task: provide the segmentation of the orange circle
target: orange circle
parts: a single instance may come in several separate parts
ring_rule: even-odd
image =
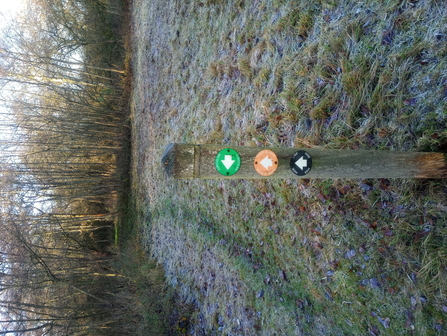
[[[257,173],[263,176],[269,176],[273,174],[276,170],[278,166],[278,159],[276,155],[273,151],[269,150],[261,150],[256,156],[254,160],[254,167]]]

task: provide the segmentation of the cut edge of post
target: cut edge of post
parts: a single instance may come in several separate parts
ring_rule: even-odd
[[[174,164],[175,164],[174,159],[174,157],[175,143],[170,143],[166,148],[162,156],[162,164],[165,170],[165,172],[169,177],[173,176]]]
[[[196,158],[196,145],[189,144],[185,144],[171,143],[166,148],[162,156],[162,164],[168,177],[173,177],[179,179],[190,179],[196,177],[195,175],[196,173],[198,177],[198,172],[196,172],[195,162],[201,158]]]
[[[447,153],[441,153],[421,152],[419,156],[415,159],[420,166],[419,174],[415,178],[447,178]]]

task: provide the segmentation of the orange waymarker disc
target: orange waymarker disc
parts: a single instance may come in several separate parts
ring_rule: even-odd
[[[256,156],[254,160],[254,167],[257,173],[263,176],[269,176],[273,174],[276,170],[278,166],[278,159],[276,155],[273,151],[269,150],[261,150]]]

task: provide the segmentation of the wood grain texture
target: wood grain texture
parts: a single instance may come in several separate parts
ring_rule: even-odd
[[[247,179],[322,178],[332,179],[343,178],[447,178],[446,154],[440,153],[406,152],[363,150],[348,150],[303,148],[251,147],[215,145],[171,144],[166,150],[161,161],[168,175],[180,179],[191,178],[214,179]],[[221,175],[215,168],[214,161],[218,152],[225,148],[231,148],[237,151],[241,157],[241,168],[237,173],[231,176]],[[278,168],[273,175],[265,177],[258,174],[254,168],[254,159],[259,152],[266,149],[273,151],[278,156]],[[299,150],[305,150],[312,156],[312,168],[306,176],[297,176],[291,171],[290,164],[291,156]]]

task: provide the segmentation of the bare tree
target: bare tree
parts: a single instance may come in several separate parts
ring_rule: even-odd
[[[31,0],[29,9],[4,29],[0,46],[0,132],[0,213],[2,224],[0,239],[0,311],[0,334],[31,335],[101,335],[116,330],[119,319],[110,317],[111,307],[116,306],[116,293],[126,280],[111,268],[109,247],[113,242],[114,221],[120,213],[116,209],[116,199],[123,187],[117,171],[117,156],[121,154],[125,138],[121,110],[121,97],[123,90],[120,78],[124,71],[117,67],[111,53],[120,43],[110,31],[111,11],[105,2],[93,0]]]

